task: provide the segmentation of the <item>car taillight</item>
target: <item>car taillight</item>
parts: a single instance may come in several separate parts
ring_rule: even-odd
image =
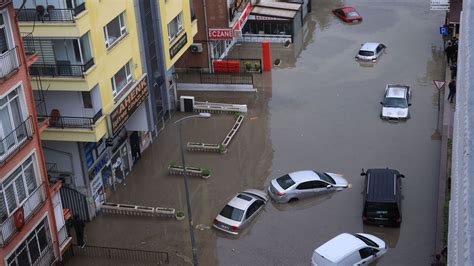
[[[399,223],[401,223],[401,218],[399,218],[401,217],[397,218],[396,222]]]
[[[213,224],[217,225],[219,222],[217,219],[214,219]]]
[[[362,217],[363,221],[367,221],[367,217],[365,216]]]
[[[235,232],[237,232],[241,229],[239,227],[235,226],[231,226],[231,230]]]
[[[281,196],[285,195],[285,192],[276,192],[276,195]]]

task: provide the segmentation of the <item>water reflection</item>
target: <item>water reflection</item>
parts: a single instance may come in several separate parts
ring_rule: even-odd
[[[302,210],[314,207],[315,206],[319,205],[325,201],[331,198],[335,193],[340,193],[338,192],[326,192],[324,193],[319,195],[311,198],[302,199],[295,202],[287,203],[277,203],[273,201],[270,203],[279,211],[283,211],[281,212],[289,211]]]

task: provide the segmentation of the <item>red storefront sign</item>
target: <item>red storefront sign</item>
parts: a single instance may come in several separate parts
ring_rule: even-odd
[[[238,61],[214,61],[213,64],[214,72],[217,73],[239,73],[240,71],[240,62]]]
[[[251,4],[249,3],[248,3],[241,15],[238,21],[234,24],[233,29],[236,30],[241,30],[245,24],[251,12],[252,8]]]
[[[209,29],[208,34],[209,39],[212,40],[229,40],[233,39],[233,29]]]

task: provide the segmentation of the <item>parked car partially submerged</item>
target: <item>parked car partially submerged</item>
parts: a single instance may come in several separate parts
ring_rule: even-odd
[[[387,249],[385,242],[381,239],[369,234],[359,233],[354,234],[342,233],[314,250],[311,262],[313,266],[326,266],[339,265],[343,266],[350,265],[367,265],[386,253]]]
[[[263,191],[254,189],[250,189],[239,193],[235,197],[230,200],[213,221],[213,227],[230,234],[237,235],[251,222],[264,207],[268,200],[268,195]]]
[[[380,118],[388,120],[405,120],[410,117],[409,110],[409,106],[411,106],[410,99],[411,101],[411,94],[410,87],[406,85],[396,84],[388,84],[386,87],[383,101],[381,102],[382,108]]]
[[[326,192],[339,191],[348,187],[348,182],[342,175],[331,173],[319,172],[312,170],[301,171],[293,172],[272,180],[268,189],[269,196],[277,202],[282,203],[293,201],[317,195]]]
[[[367,61],[376,62],[381,55],[382,55],[386,48],[385,44],[374,42],[369,42],[362,44],[360,49],[359,50],[357,55],[355,56],[356,60]]]
[[[362,16],[358,13],[356,9],[352,7],[344,7],[342,8],[335,9],[331,12],[333,12],[335,16],[336,16],[343,21],[347,23],[358,23],[363,21],[363,20]]]

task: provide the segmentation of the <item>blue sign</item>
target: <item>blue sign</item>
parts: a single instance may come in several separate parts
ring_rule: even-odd
[[[448,29],[448,27],[447,26],[443,26],[439,28],[441,29],[439,30],[441,35],[443,36],[447,36],[449,32]]]

